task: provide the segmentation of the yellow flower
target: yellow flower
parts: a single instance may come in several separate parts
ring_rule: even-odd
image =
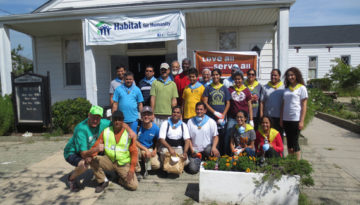
[[[256,161],[256,159],[257,158],[253,157],[253,161]]]
[[[246,152],[245,153],[244,151],[243,156],[246,156]]]
[[[246,170],[247,174],[248,173],[251,171],[248,167]]]
[[[227,159],[226,162],[229,162],[229,159]]]
[[[229,167],[230,165],[230,163],[226,163],[226,167]]]
[[[253,157],[249,156],[249,159],[252,160],[252,158]]]

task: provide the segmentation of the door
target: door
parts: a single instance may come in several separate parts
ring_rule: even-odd
[[[129,71],[133,72],[134,73],[134,77],[137,84],[145,75],[145,70],[146,66],[151,65],[154,67],[155,74],[155,78],[159,76],[159,68],[161,64],[161,63],[165,62],[165,56],[163,55],[157,55],[155,56],[129,56],[128,60],[129,64]]]

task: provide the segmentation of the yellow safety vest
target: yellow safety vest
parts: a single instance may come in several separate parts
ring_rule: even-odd
[[[109,127],[104,130],[104,136],[103,134],[104,141],[104,145],[105,153],[110,159],[113,162],[117,161],[120,166],[130,163],[131,159],[130,155],[129,148],[131,141],[128,134],[126,130],[125,129],[119,141],[119,143],[116,143],[115,135],[114,134],[113,127]]]

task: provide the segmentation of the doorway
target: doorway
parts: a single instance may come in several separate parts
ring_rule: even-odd
[[[159,76],[159,68],[161,64],[161,63],[166,62],[165,59],[165,55],[155,55],[153,56],[129,56],[128,59],[129,67],[129,71],[133,72],[134,73],[134,77],[136,84],[140,83],[138,82],[145,77],[145,72],[146,66],[151,65],[154,67],[155,74],[155,78]]]

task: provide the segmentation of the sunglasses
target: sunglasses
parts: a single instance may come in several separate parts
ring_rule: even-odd
[[[248,74],[248,76],[255,76],[255,74],[250,74],[252,73]]]

